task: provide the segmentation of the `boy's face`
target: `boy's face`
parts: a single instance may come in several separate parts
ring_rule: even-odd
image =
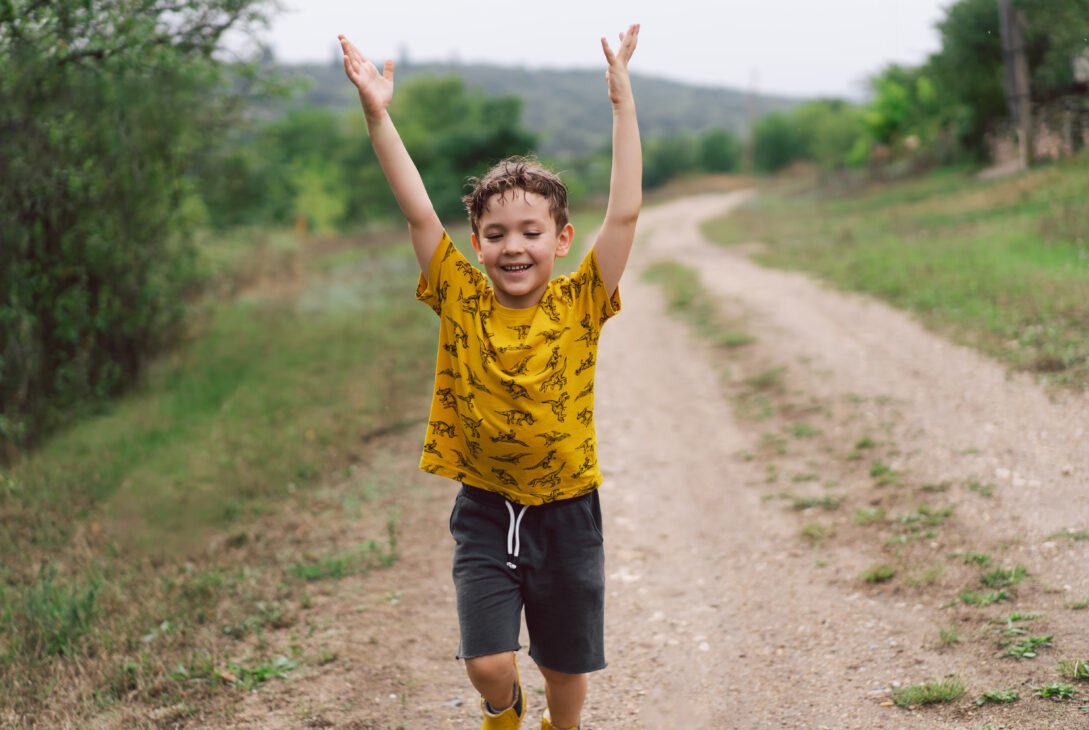
[[[548,199],[538,194],[521,190],[513,190],[501,195],[493,195],[489,200],[484,213],[478,222],[479,235],[472,234],[472,244],[492,283],[496,297],[500,304],[510,308],[528,308],[538,304],[551,279],[556,257],[567,255],[575,231],[569,223],[557,231],[556,222],[550,212]]]

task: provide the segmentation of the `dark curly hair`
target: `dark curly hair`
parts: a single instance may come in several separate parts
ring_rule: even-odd
[[[461,199],[468,214],[473,233],[479,235],[478,224],[487,209],[489,200],[496,194],[502,196],[511,191],[533,192],[548,200],[550,212],[559,230],[568,224],[568,198],[567,189],[557,174],[546,168],[533,157],[513,156],[500,161],[479,178],[469,178],[468,183],[473,189]]]

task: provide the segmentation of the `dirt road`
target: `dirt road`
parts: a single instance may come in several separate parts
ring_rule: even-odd
[[[611,667],[594,676],[582,727],[595,730],[641,728],[874,728],[1089,727],[1077,700],[1059,704],[1033,697],[1033,688],[1055,681],[1058,659],[1089,659],[1085,614],[1068,606],[1089,596],[1089,542],[1054,538],[1055,531],[1089,528],[1089,401],[1082,396],[1052,400],[1034,384],[924,330],[907,316],[870,300],[831,291],[800,275],[762,269],[737,252],[704,242],[697,223],[743,200],[736,194],[686,198],[644,212],[637,251],[622,286],[624,310],[604,331],[599,369],[598,405],[608,574],[607,641]],[[301,643],[329,658],[296,671],[290,681],[264,684],[229,714],[232,727],[469,728],[478,726],[475,698],[454,655],[456,633],[446,520],[454,486],[413,471],[419,444],[410,436],[388,439],[386,460],[404,463],[403,478],[420,497],[403,516],[402,557],[393,569],[342,582],[314,600]],[[757,338],[737,356],[711,347],[665,313],[661,295],[639,273],[659,257],[694,266],[722,309]],[[966,606],[956,600],[959,591],[978,582],[978,570],[960,557],[989,554],[993,567],[1022,565],[1030,575],[998,606]],[[1044,612],[1029,629],[1054,636],[1054,649],[1031,662],[1001,657],[1001,619],[1014,610]],[[969,692],[953,703],[911,710],[891,706],[891,689],[956,674]],[[743,415],[739,399],[758,372],[778,373],[763,416]],[[544,704],[540,680],[523,651],[520,661],[530,703],[527,727],[536,727]],[[1022,700],[1009,706],[973,704],[985,690],[1017,688]],[[875,562],[896,565],[897,579],[870,585],[858,576]],[[876,526],[859,526],[858,509],[881,515]],[[960,641],[938,640],[938,626],[955,629]]]

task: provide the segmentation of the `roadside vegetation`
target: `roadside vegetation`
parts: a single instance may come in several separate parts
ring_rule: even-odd
[[[998,181],[979,181],[965,171],[944,171],[904,183],[873,185],[855,194],[837,194],[815,189],[771,191],[732,215],[704,224],[705,235],[725,245],[760,242],[757,260],[769,265],[812,272],[841,288],[874,295],[919,315],[926,324],[978,348],[1016,369],[1034,373],[1048,382],[1078,390],[1089,390],[1089,207],[1089,154]]]

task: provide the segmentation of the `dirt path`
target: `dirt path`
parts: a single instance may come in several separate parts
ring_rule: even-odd
[[[583,727],[594,730],[644,728],[889,728],[1087,727],[1089,722],[1071,703],[1061,706],[1031,698],[1031,687],[1053,680],[1057,653],[1035,664],[998,661],[985,618],[949,604],[966,575],[960,567],[913,588],[866,586],[858,574],[889,552],[881,539],[850,525],[850,512],[839,511],[839,537],[815,547],[798,537],[801,524],[826,517],[811,510],[796,513],[769,499],[787,488],[832,491],[849,506],[914,504],[918,487],[957,510],[956,529],[925,536],[896,559],[946,559],[952,550],[980,547],[1003,551],[996,563],[1022,563],[1037,580],[1033,600],[1048,611],[1047,628],[1068,658],[1089,658],[1089,634],[1064,602],[1089,596],[1088,543],[1048,539],[1055,530],[1088,527],[1089,411],[1085,397],[1055,404],[1026,379],[1008,378],[1000,367],[926,332],[904,314],[865,299],[830,291],[798,275],[766,270],[699,237],[697,222],[743,200],[735,194],[687,198],[645,212],[639,247],[623,286],[624,312],[606,328],[599,365],[598,424],[606,482],[602,490],[608,558],[607,637],[611,666],[593,677]],[[469,728],[478,726],[476,700],[453,654],[456,638],[446,522],[453,486],[413,471],[419,445],[410,437],[389,439],[387,462],[400,463],[415,506],[403,513],[402,556],[394,569],[340,582],[315,597],[298,641],[328,661],[305,664],[288,682],[264,684],[223,720],[231,727]],[[756,338],[747,361],[786,366],[788,398],[822,434],[770,459],[762,458],[770,422],[738,417],[727,394],[743,375],[736,364],[724,375],[721,354],[665,314],[659,291],[639,278],[642,268],[664,256],[694,265],[724,311],[743,319]],[[889,705],[889,688],[956,673],[974,693],[956,704],[909,712]],[[877,491],[867,470],[842,459],[862,433],[874,433],[900,484]],[[969,700],[1004,683],[1019,687],[1024,700],[1013,709],[976,708]],[[520,660],[530,702],[528,727],[536,727],[543,704],[540,681],[524,652]],[[953,650],[936,645],[937,625],[961,624],[968,646]],[[822,485],[800,478],[803,469],[820,472]]]

